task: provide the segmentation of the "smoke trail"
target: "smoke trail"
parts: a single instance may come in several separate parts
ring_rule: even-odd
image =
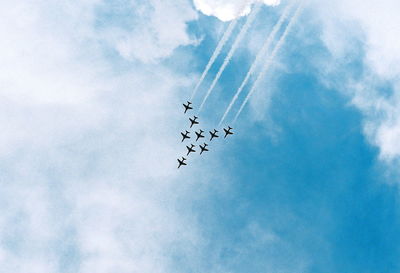
[[[287,18],[291,9],[295,2],[293,2],[287,6],[280,17],[265,41],[262,47],[259,51],[257,55],[245,77],[245,78],[235,94],[226,110],[221,119],[218,126],[220,126],[225,119],[234,104],[246,85],[252,75],[253,75],[261,60],[264,57],[268,50],[277,33]]]
[[[264,65],[263,69],[262,70],[257,77],[252,87],[241,106],[235,117],[233,121],[234,124],[251,96],[254,92],[267,72],[271,65],[273,60],[285,41],[286,38],[288,34],[300,13],[302,9],[304,2],[303,0],[299,5],[295,13],[288,24],[284,32],[279,40],[270,56]]]
[[[208,72],[215,61],[219,55],[222,49],[230,37],[238,21],[238,16],[236,16],[236,18],[230,22],[220,41],[218,42],[217,46],[207,64],[197,84],[194,89],[190,98],[190,101],[192,101],[198,89],[205,78]],[[239,10],[237,15],[238,15],[239,15],[250,1],[251,0],[245,0]]]
[[[229,63],[238,47],[257,15],[261,8],[262,4],[258,3],[255,8],[253,12],[249,15],[244,26],[242,28],[235,40],[222,65],[218,71],[211,85],[207,91],[205,96],[199,108],[199,112],[201,111],[207,99],[211,93],[222,74],[226,67]]]
[[[192,101],[197,91],[208,72],[212,65],[213,64],[220,53],[223,47],[229,38],[233,31],[237,23],[237,19],[233,19],[235,20],[232,20],[227,29],[224,33],[223,36],[219,42],[204,70],[191,96],[190,101]]]

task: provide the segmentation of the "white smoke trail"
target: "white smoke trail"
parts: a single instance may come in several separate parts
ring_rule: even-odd
[[[235,19],[231,21],[218,44],[207,64],[197,84],[194,89],[190,98],[190,101],[192,101],[196,94],[201,84],[202,83],[211,67],[219,55],[224,46],[230,37],[238,21],[238,16],[235,16]],[[241,15],[240,14],[251,0],[245,0],[239,10],[237,15]]]
[[[222,74],[226,67],[229,63],[238,47],[240,43],[243,39],[248,30],[249,29],[261,8],[262,4],[258,3],[255,8],[253,12],[249,15],[244,26],[242,28],[235,40],[222,65],[218,71],[211,85],[207,91],[205,96],[199,108],[199,112],[201,111],[204,105],[215,86]]]
[[[239,96],[243,90],[250,78],[254,73],[260,62],[266,54],[277,33],[287,18],[291,9],[295,2],[293,2],[287,6],[280,17],[265,41],[262,47],[259,51],[257,55],[245,77],[245,78],[235,94],[226,110],[221,119],[218,126],[220,126],[225,119],[228,114]]]
[[[204,70],[197,84],[194,89],[190,99],[190,101],[192,101],[197,91],[204,79],[208,72],[220,53],[223,47],[229,38],[233,31],[237,23],[237,19],[233,19],[224,33],[223,36],[219,42]]]
[[[285,41],[288,34],[296,20],[300,14],[301,11],[304,3],[304,1],[302,1],[299,5],[295,13],[288,24],[284,32],[279,40],[270,56],[264,65],[262,70],[257,77],[251,89],[242,104],[233,121],[233,123],[235,123],[247,102],[254,92],[269,69],[271,65],[273,60],[282,46]]]

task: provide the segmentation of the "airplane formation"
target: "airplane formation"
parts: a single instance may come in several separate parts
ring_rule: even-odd
[[[250,89],[244,99],[231,122],[234,124],[253,94],[259,87],[264,77],[270,70],[276,57],[286,41],[288,35],[302,11],[307,1],[303,0],[297,1],[289,1],[270,32],[263,42],[262,46],[248,70],[244,79],[236,91],[219,122],[219,126],[226,120],[240,96],[246,86],[250,85]],[[215,76],[210,86],[205,94],[199,107],[197,113],[201,112],[208,98],[211,94],[225,69],[232,59],[241,41],[250,28],[261,9],[261,4],[260,2],[248,16],[234,40],[223,62]],[[186,156],[188,157],[193,153],[199,152],[201,155],[205,152],[209,151],[208,144],[198,145],[199,149],[194,143],[203,142],[203,138],[210,143],[221,139],[218,130],[214,129],[207,134],[201,129],[193,132],[193,139],[191,138],[189,130],[195,129],[199,124],[199,118],[195,115],[189,118],[189,129],[181,132],[182,138],[181,142],[192,140],[192,144],[186,146],[187,152]],[[194,109],[191,102],[195,97],[211,68],[215,62],[232,35],[235,29],[236,21],[233,20],[226,29],[217,45],[201,75],[188,102],[183,104],[185,114]],[[224,139],[233,134],[233,127],[223,128],[224,135]],[[182,166],[187,166],[186,159],[187,158],[183,157],[177,160],[179,164],[178,169]],[[244,11],[242,10],[236,15],[240,18],[239,14]]]
[[[190,143],[190,145],[186,145],[187,152],[186,157],[193,153],[194,155],[197,151],[201,156],[205,152],[209,152],[209,144],[205,142],[202,144],[194,145],[196,144]],[[205,131],[200,129],[194,131],[195,136],[193,136],[193,140],[197,143],[201,139],[206,139],[206,135],[204,135]],[[200,123],[197,116],[194,115],[193,117],[189,117],[189,128],[191,129]],[[191,139],[191,132],[187,130],[180,133],[182,138],[181,143],[185,142],[187,140]],[[209,131],[209,140],[210,142],[219,137],[219,131],[213,128],[213,131]],[[184,114],[193,109],[191,101],[186,101],[188,102],[183,104],[184,108]],[[182,166],[186,166],[187,158],[183,157],[177,159],[178,163],[178,170]],[[228,136],[233,134],[231,126],[227,128],[223,128],[224,132],[224,140]],[[200,149],[195,149],[198,147]]]

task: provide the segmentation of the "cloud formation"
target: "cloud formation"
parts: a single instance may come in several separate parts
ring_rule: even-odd
[[[169,1],[152,0],[148,1],[129,1],[128,6],[122,2],[111,6],[103,3],[97,7],[105,17],[110,11],[118,13],[121,18],[122,24],[114,25],[113,23],[109,24],[99,24],[98,27],[105,35],[105,39],[112,43],[120,55],[125,58],[131,60],[139,60],[145,63],[154,63],[163,58],[169,57],[177,47],[197,43],[196,39],[191,38],[186,30],[188,22],[197,19],[197,14],[190,6],[186,0]],[[124,10],[120,10],[120,6],[125,6]]]
[[[275,6],[280,4],[280,0],[194,0],[195,7],[200,11],[206,15],[210,16],[214,16],[223,21],[229,21],[238,17],[246,15],[250,13],[253,4],[260,2],[271,6]]]
[[[396,11],[400,9],[400,3],[394,0],[374,1],[350,1],[338,0],[333,3],[325,1],[316,4],[315,9],[322,23],[322,39],[336,61],[336,65],[327,65],[326,69],[327,75],[326,79],[335,75],[342,78],[339,82],[333,83],[328,80],[328,84],[332,84],[350,96],[353,105],[359,109],[364,115],[364,131],[370,142],[379,148],[381,159],[390,163],[400,159],[400,42],[397,38],[400,34],[399,21]],[[361,74],[355,75],[351,73],[343,74],[344,68],[355,59],[360,58],[363,66]]]
[[[176,195],[181,191],[191,192],[190,183],[177,189],[176,184],[186,176],[175,171],[176,153],[179,149],[176,136],[181,120],[176,120],[179,91],[191,83],[190,79],[163,65],[145,65],[140,62],[130,63],[131,55],[118,55],[123,36],[110,37],[107,27],[101,27],[113,16],[120,16],[111,3],[105,8],[103,1],[74,1],[65,3],[42,0],[33,2],[21,1],[0,4],[0,61],[1,128],[0,151],[1,184],[0,201],[2,211],[0,218],[0,268],[3,273],[20,272],[44,273],[57,272],[101,273],[112,272],[176,272],[174,257],[186,255],[196,256],[194,244],[198,245],[201,240],[196,227],[196,221],[186,217]],[[195,13],[187,2],[176,6],[155,1],[149,3],[151,28],[150,34],[157,42],[154,47],[146,48],[148,40],[142,40],[140,35],[128,38],[126,44],[140,44],[146,51],[134,56],[142,62],[154,62],[169,55],[176,47],[187,44],[189,38],[185,31],[186,18],[193,18]],[[162,7],[177,25],[167,34],[155,11]],[[124,22],[120,22],[113,27],[124,31]],[[111,10],[114,14],[101,14],[101,8]],[[132,5],[140,5],[141,1],[131,1]]]

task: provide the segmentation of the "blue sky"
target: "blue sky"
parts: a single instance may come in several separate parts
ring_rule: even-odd
[[[185,0],[167,1],[106,1],[97,0],[54,3],[44,0],[1,4],[0,80],[2,129],[0,140],[0,272],[75,273],[134,273],[206,272],[225,273],[258,272],[350,272],[400,272],[400,211],[398,190],[400,153],[399,41],[393,38],[399,35],[398,3],[394,0],[374,1],[308,1],[270,69],[233,127],[236,135],[213,143],[208,154],[189,156],[189,165],[177,170],[176,159],[187,150],[180,142],[180,131],[186,129],[188,122],[181,105],[190,95],[229,21],[238,14],[234,8],[243,5],[238,1]],[[264,40],[290,1],[267,0],[262,8],[200,114],[201,125],[208,129],[215,127],[254,59]],[[202,85],[193,102],[198,106],[233,41],[247,17],[243,16]],[[239,102],[234,108],[228,122],[239,107]],[[245,14],[254,6],[248,5]]]

